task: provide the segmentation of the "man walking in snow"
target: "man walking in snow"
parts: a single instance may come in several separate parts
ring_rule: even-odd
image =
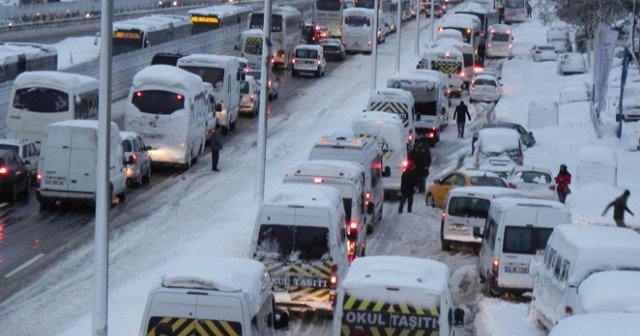
[[[471,120],[471,116],[470,115],[467,106],[463,103],[465,102],[461,100],[459,105],[456,108],[453,117],[456,120],[458,133],[458,138],[463,138],[464,136],[465,124],[467,116],[469,120]]]
[[[614,211],[613,217],[615,222],[618,227],[627,227],[624,221],[624,215],[625,211],[630,213],[633,216],[635,216],[633,212],[628,208],[627,203],[628,199],[630,195],[630,190],[624,190],[623,194],[607,205],[601,216],[603,216],[607,213],[610,208],[613,207]]]
[[[214,131],[212,136],[210,145],[212,161],[212,170],[217,172],[221,171],[218,168],[219,155],[219,151],[223,149],[223,145],[221,136],[219,131],[215,130],[217,131]]]
[[[423,141],[415,144],[414,148],[407,154],[410,160],[415,166],[415,177],[418,188],[419,193],[425,193],[425,181],[429,174],[429,168],[431,164],[431,154],[427,143]]]
[[[404,206],[406,200],[407,203],[407,209],[410,214],[412,211],[413,199],[413,195],[415,191],[415,166],[410,161],[401,176],[400,194],[400,202],[399,204],[398,213],[402,213]]]

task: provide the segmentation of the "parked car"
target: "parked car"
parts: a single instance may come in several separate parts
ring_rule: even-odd
[[[278,94],[280,83],[278,79],[274,77],[270,71],[267,78],[267,96],[269,100],[278,98]],[[261,85],[262,75],[260,70],[255,69],[251,69],[246,72],[246,76],[251,76],[257,81],[259,85]]]
[[[536,62],[549,61],[555,61],[558,57],[554,47],[550,45],[534,45],[530,50],[530,55],[532,59]]]
[[[559,94],[559,103],[562,104],[584,101],[589,101],[591,97],[591,90],[589,86],[586,82],[582,81],[576,81],[568,84],[562,88]]]
[[[125,164],[125,171],[127,179],[127,185],[132,185],[139,186],[145,183],[149,183],[151,179],[151,168],[152,162],[151,157],[148,152],[148,149],[141,137],[134,132],[128,132],[122,131],[121,133]]]
[[[497,128],[507,128],[515,130],[519,134],[521,142],[527,147],[532,147],[536,142],[535,138],[532,132],[527,131],[524,127],[519,124],[510,122],[495,122],[493,123],[484,124],[480,129]]]
[[[476,76],[475,76],[471,84],[470,91],[470,102],[472,103],[476,101],[497,102],[500,98],[502,93],[502,89],[501,85],[496,77],[492,75],[487,75],[481,74]]]
[[[30,182],[29,177],[29,171],[20,157],[12,149],[0,149],[0,193],[10,202],[16,202],[21,195],[26,197],[28,195]]]
[[[434,180],[432,185],[428,189],[426,199],[427,206],[432,207],[438,207],[443,208],[445,204],[447,196],[450,190],[458,187],[475,186],[507,187],[506,182],[496,174],[484,171],[470,170],[460,171],[452,173],[446,175],[442,178]]]
[[[346,57],[344,46],[339,39],[325,39],[319,42],[322,47],[324,52],[326,60],[332,60],[343,61]]]
[[[572,50],[571,44],[569,40],[569,33],[566,26],[554,25],[549,28],[547,32],[547,43],[553,46],[556,52],[560,53],[567,52],[571,52]]]
[[[25,139],[0,139],[0,149],[7,150],[11,150],[15,152],[23,161],[29,172],[31,181],[35,181],[37,173],[37,167],[39,159],[39,151],[34,143]]]
[[[579,74],[587,72],[587,65],[586,61],[583,56],[579,53],[565,53],[560,55],[558,62],[557,73],[563,76],[567,74]]]
[[[518,190],[528,197],[533,198],[556,200],[555,182],[554,182],[552,172],[546,168],[530,166],[531,167],[517,166],[511,172],[507,178],[506,181],[509,187]]]

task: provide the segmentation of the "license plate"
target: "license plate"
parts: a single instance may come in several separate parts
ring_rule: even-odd
[[[459,231],[466,231],[466,226],[463,224],[453,224],[452,226],[452,230]]]
[[[44,180],[44,184],[56,186],[59,186],[64,185],[65,181],[64,182],[64,178],[47,178],[45,179]]]
[[[510,273],[521,273],[525,274],[529,273],[529,270],[528,266],[505,266],[505,272]]]

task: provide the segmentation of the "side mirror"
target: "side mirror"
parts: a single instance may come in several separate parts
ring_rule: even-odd
[[[154,149],[150,146],[146,146],[145,149],[146,150],[148,151]]]
[[[370,216],[371,215],[374,213],[374,206],[373,202],[369,202],[367,206],[367,212]]]
[[[222,105],[223,104],[219,103],[217,104],[216,104],[215,108],[216,112],[222,112]]]
[[[289,328],[290,320],[290,316],[288,312],[284,311],[276,311],[274,315],[274,322],[273,326],[275,330],[286,330]]]
[[[135,159],[134,155],[130,155],[127,161],[125,162],[128,164],[133,164],[135,163]]]
[[[482,238],[481,231],[480,233],[480,228],[478,227],[474,227],[473,230],[473,237],[477,239],[480,238]]]
[[[464,310],[460,309],[461,308],[456,308],[453,312],[453,318],[454,324],[453,322],[454,327],[459,327],[464,326],[464,318],[465,314]]]
[[[385,166],[385,167],[382,173],[382,177],[387,177],[391,176],[391,170],[389,166]]]

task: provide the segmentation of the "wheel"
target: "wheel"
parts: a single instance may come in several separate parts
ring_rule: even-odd
[[[319,78],[320,76],[321,78],[321,70],[319,67],[316,72],[315,76]]]
[[[434,198],[432,194],[430,193],[428,193],[426,199],[426,204],[429,208],[430,207],[434,208],[435,206]]]
[[[441,239],[441,242],[442,250],[447,252],[450,251],[451,251],[451,244],[445,240],[443,239]]]
[[[223,134],[225,135],[228,134],[229,128],[226,126],[221,126],[222,135]]]
[[[143,177],[143,182],[147,184],[150,184],[151,180],[151,165],[150,165],[147,172]]]
[[[12,203],[17,201],[18,199],[18,193],[16,184],[14,182],[8,195],[8,201]]]
[[[478,272],[477,273],[479,282],[482,283],[486,282],[486,279],[484,275],[483,276],[481,269],[477,267]]]
[[[47,200],[40,200],[40,211],[44,211],[53,208],[54,204],[55,203]]]
[[[494,297],[498,297],[500,294],[498,290],[497,289],[497,285],[496,280],[492,277],[488,277],[487,280],[487,288],[489,296]]]
[[[231,131],[235,132],[236,128],[237,118],[232,122],[230,123],[230,127]]]
[[[143,176],[140,174],[139,173],[137,180],[134,182],[135,186],[141,186],[143,182]]]
[[[124,190],[117,196],[119,205],[120,204],[123,204],[126,200],[126,196],[127,192],[125,187]]]
[[[370,224],[366,226],[366,233],[369,234],[373,233],[374,230],[372,224]]]
[[[297,77],[297,73],[295,69],[294,71],[292,68],[292,71],[291,76],[293,77]]]

